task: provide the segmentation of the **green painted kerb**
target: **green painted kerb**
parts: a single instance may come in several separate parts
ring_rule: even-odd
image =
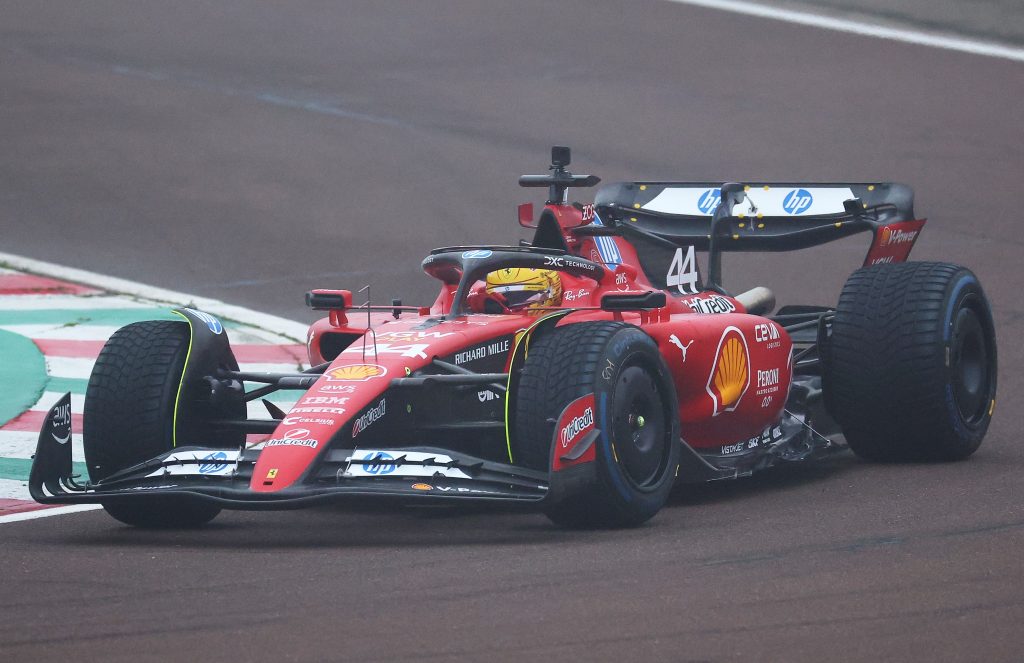
[[[32,461],[27,459],[7,458],[0,458],[0,479],[23,481],[27,481],[30,473]],[[72,467],[72,473],[83,477],[87,477],[87,469],[85,463],[75,462]]]
[[[0,427],[28,409],[38,401],[44,391],[47,381],[45,359],[35,344],[28,338],[0,329]]]

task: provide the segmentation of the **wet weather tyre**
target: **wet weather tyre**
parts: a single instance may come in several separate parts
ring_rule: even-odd
[[[668,500],[681,459],[676,394],[672,378],[655,342],[639,328],[619,322],[585,322],[558,327],[532,341],[516,393],[513,444],[514,461],[533,469],[550,470],[559,416],[571,402],[590,394],[594,394],[594,423],[601,432],[594,442],[595,456],[592,478],[545,505],[545,514],[559,526],[578,528],[627,527],[639,525],[654,516]]]
[[[950,461],[966,458],[978,449],[989,425],[995,403],[997,372],[996,338],[990,306],[978,279],[969,269],[951,264],[917,262],[866,267],[852,274],[842,290],[828,342],[824,386],[827,409],[840,425],[852,450],[862,458],[878,461]]]
[[[174,412],[190,343],[189,323],[163,320],[133,323],[118,330],[107,342],[95,363],[87,388],[83,417],[84,453],[91,481],[97,482],[118,471],[170,451],[174,445]],[[158,497],[154,496],[124,501],[109,501],[102,504],[111,516],[124,523],[141,527],[191,527],[207,523],[220,512],[220,508],[204,500],[180,496]]]

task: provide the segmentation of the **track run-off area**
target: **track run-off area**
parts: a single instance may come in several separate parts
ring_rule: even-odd
[[[172,311],[172,307],[196,307],[195,298],[134,284],[121,284],[108,277],[24,259],[19,256],[0,256],[0,383],[6,387],[0,392],[0,524],[97,508],[93,506],[60,507],[39,505],[30,499],[27,482],[38,435],[50,407],[66,393],[71,393],[74,473],[87,478],[82,448],[82,413],[88,380],[94,363],[107,339],[119,328],[130,323],[147,320],[181,320]],[[309,367],[304,344],[297,339],[253,325],[225,318],[225,328],[234,341],[233,349],[243,371],[292,372]],[[266,416],[263,403],[250,403],[251,416]],[[206,308],[234,311],[218,301],[201,301]],[[285,409],[295,402],[275,394],[269,398]],[[76,282],[42,275],[64,273],[80,279]],[[32,266],[39,274],[9,268],[11,264]],[[245,311],[242,316],[255,323],[261,315]],[[272,316],[262,316],[267,323],[281,323]],[[120,286],[136,295],[108,289]],[[297,324],[286,326],[296,332]]]
[[[52,395],[71,389],[76,405],[102,336],[133,317],[189,304],[227,320],[232,343],[255,365],[298,363],[311,313],[302,298],[310,288],[372,288],[374,301],[429,305],[438,289],[420,265],[432,247],[511,243],[530,236],[516,225],[516,204],[542,201],[542,192],[517,188],[517,175],[545,173],[551,144],[573,147],[572,172],[622,180],[846,182],[897,181],[914,187],[916,215],[929,218],[911,258],[961,263],[976,271],[993,305],[999,349],[999,394],[992,425],[981,449],[965,463],[873,465],[844,452],[823,463],[779,468],[747,479],[682,488],[647,526],[625,531],[563,531],[538,514],[467,509],[353,510],[343,505],[279,512],[225,512],[201,531],[146,532],[122,526],[100,510],[14,521],[35,511],[0,516],[0,661],[64,661],[85,655],[130,663],[203,660],[302,661],[666,661],[1017,661],[1024,646],[1024,500],[1024,305],[1019,187],[1024,178],[1024,64],[1016,59],[831,28],[822,22],[871,23],[868,10],[800,22],[776,19],[780,10],[810,12],[807,2],[756,3],[775,16],[722,10],[751,2],[638,0],[313,2],[7,1],[0,10],[0,223],[2,279],[23,284],[2,295],[4,370],[35,376],[35,387],[0,384],[8,411],[41,412]],[[861,236],[804,252],[730,255],[723,262],[726,288],[771,287],[781,304],[833,305],[846,278],[865,258]],[[955,3],[980,17],[961,38],[1018,52],[1021,43],[1001,43],[986,26],[1006,25],[1005,35],[1024,34],[1013,0]],[[35,431],[0,431],[21,440],[4,452],[4,500],[17,500]],[[951,17],[940,29],[955,34],[958,15],[945,3],[832,0],[821,3]],[[904,20],[888,29],[935,35]]]

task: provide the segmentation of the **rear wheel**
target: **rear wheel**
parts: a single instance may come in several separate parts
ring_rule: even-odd
[[[855,453],[867,459],[885,461],[938,461],[965,459],[979,447],[987,430],[995,404],[997,365],[994,326],[989,304],[980,283],[969,269],[945,263],[907,263],[866,267],[852,274],[843,289],[832,326],[825,379],[826,404]]]
[[[557,524],[569,527],[622,527],[639,525],[654,516],[668,500],[679,465],[681,452],[676,411],[676,396],[671,378],[654,341],[637,327],[615,322],[588,322],[559,327],[531,342],[517,392],[513,445],[514,461],[534,469],[550,470],[556,423],[567,406],[582,397],[594,394],[595,426],[602,432],[594,443],[596,480],[577,488],[558,501],[546,504],[545,513]]]
[[[83,418],[85,458],[91,481],[100,481],[121,470],[172,450],[174,446],[175,409],[190,343],[189,323],[174,321],[147,321],[128,325],[118,330],[107,342],[94,365],[86,394]],[[213,519],[222,510],[215,505],[197,498],[141,496],[130,501],[112,501],[103,503],[105,510],[116,519],[128,524],[143,527],[186,527],[203,525]]]

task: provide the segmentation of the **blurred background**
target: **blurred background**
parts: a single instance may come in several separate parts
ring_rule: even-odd
[[[0,550],[5,592],[0,602],[0,659],[61,660],[92,650],[105,660],[525,660],[1019,660],[1021,648],[1024,525],[1021,373],[1024,327],[1021,189],[1024,171],[1024,4],[1019,0],[834,0],[755,3],[833,19],[989,44],[1003,49],[998,57],[882,39],[669,0],[364,0],[222,1],[4,0],[0,5],[0,250],[309,321],[302,294],[312,287],[373,288],[374,299],[429,304],[437,288],[419,267],[430,248],[451,244],[510,243],[529,235],[516,225],[516,204],[542,201],[542,190],[517,188],[519,174],[545,172],[551,144],[573,147],[573,171],[615,180],[900,181],[916,189],[916,213],[930,219],[913,257],[962,263],[977,271],[994,306],[1001,363],[999,403],[985,445],[969,462],[943,465],[871,465],[843,453],[828,463],[773,472],[742,481],[685,489],[647,526],[627,532],[562,532],[537,515],[419,511],[362,514],[332,510],[224,515],[204,532],[150,533],[126,530],[100,512],[2,525]],[[866,235],[805,252],[726,257],[726,286],[769,285],[784,303],[831,303],[868,248]]]

